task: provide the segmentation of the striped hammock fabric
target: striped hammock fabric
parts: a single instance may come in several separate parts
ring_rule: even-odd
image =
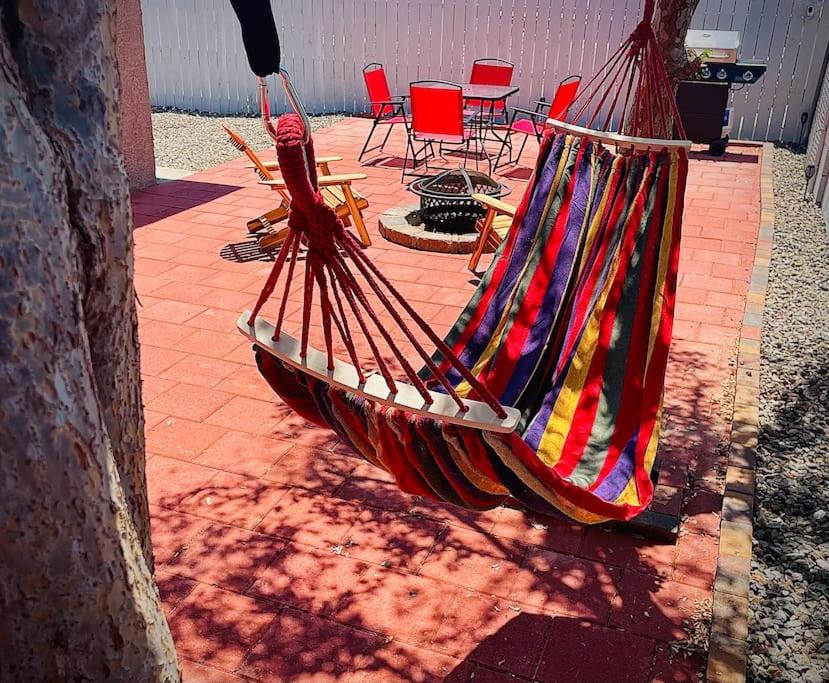
[[[650,503],[654,490],[649,476],[657,449],[665,370],[672,329],[683,200],[688,164],[685,149],[617,155],[583,137],[550,134],[544,139],[534,173],[510,231],[471,300],[446,338],[447,345],[503,404],[520,410],[523,422],[509,435],[482,432],[375,405],[297,372],[259,349],[256,360],[264,377],[292,408],[310,420],[331,428],[366,459],[393,474],[403,491],[475,509],[492,508],[511,496],[529,508],[543,513],[560,512],[582,523],[632,519]],[[462,397],[477,398],[469,386],[447,362],[441,365]]]

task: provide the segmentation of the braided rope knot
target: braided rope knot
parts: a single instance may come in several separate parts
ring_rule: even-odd
[[[640,49],[655,37],[651,21],[647,19],[642,19],[631,34],[630,39],[634,46],[634,49]]]
[[[328,264],[336,257],[338,244],[345,238],[345,226],[334,210],[328,206],[320,193],[316,192],[310,205],[296,206],[292,200],[288,222],[290,228],[304,236],[309,255],[314,254]]]

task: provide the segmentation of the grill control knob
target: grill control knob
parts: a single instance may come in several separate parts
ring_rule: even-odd
[[[725,69],[719,69],[721,70],[717,71],[716,75],[719,80],[723,80],[727,79],[728,75]]]
[[[707,67],[702,67],[700,71],[700,74],[701,78],[707,80],[711,78],[711,72],[709,68]]]
[[[743,76],[743,80],[747,82],[753,80],[754,76],[753,72],[749,70],[748,70],[744,72]]]

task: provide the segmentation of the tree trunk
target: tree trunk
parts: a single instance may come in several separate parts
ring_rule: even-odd
[[[688,30],[699,0],[657,0],[654,30],[659,47],[664,59],[670,81],[675,86],[681,80],[689,76],[697,65],[693,62],[689,62],[684,45],[686,35]]]
[[[132,222],[117,126],[118,76],[115,62],[113,5],[102,0],[4,0],[0,38],[0,374],[0,441],[3,445],[0,472],[0,594],[3,617],[0,621],[0,680],[107,680],[174,681],[179,679],[175,650],[153,581],[144,462],[143,424],[133,274]]]

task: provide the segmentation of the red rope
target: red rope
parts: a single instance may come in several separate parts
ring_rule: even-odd
[[[568,119],[577,123],[585,117],[589,128],[593,128],[597,121],[603,120],[603,130],[612,130],[614,118],[619,120],[616,130],[624,134],[651,138],[672,139],[671,117],[675,123],[677,136],[684,139],[685,135],[674,94],[653,28],[656,5],[655,0],[645,0],[643,17],[631,34],[611,56],[606,63],[577,94],[571,111],[576,112]],[[621,91],[625,93],[619,110]],[[612,98],[609,93],[614,90]]]
[[[256,304],[248,321],[248,325],[252,326],[259,312],[274,290],[288,252],[288,247],[295,239],[295,233],[291,230],[289,230],[273,268],[260,294]]]
[[[365,377],[359,362],[351,333],[347,323],[346,314],[342,302],[336,279],[331,276],[331,288],[338,307],[339,315],[343,325],[338,325],[338,330],[348,353],[351,361],[358,373],[358,379],[361,384],[365,383]],[[337,317],[334,318],[335,323],[338,323]]]
[[[293,282],[293,275],[299,251],[300,239],[296,237],[291,246],[291,259],[286,280],[286,286],[283,295],[275,327],[274,340],[278,340],[283,325],[286,308],[289,298],[291,286]],[[287,247],[283,245],[282,250],[287,253]]]
[[[464,365],[444,342],[428,325],[408,302],[393,286],[378,268],[365,255],[359,247],[359,243],[352,235],[348,235],[351,248],[349,253],[356,254],[356,262],[362,260],[375,277],[384,284],[397,301],[427,335],[451,366],[458,371],[463,378],[477,394],[480,400],[490,405],[499,417],[505,417],[507,413],[500,414],[503,409],[497,399],[481,381],[473,375],[469,369]],[[451,385],[441,382],[452,396]],[[392,314],[397,315],[394,309],[390,307]]]

